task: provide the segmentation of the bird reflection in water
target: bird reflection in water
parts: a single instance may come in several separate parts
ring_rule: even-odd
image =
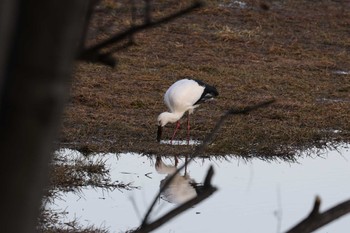
[[[187,172],[187,158],[186,156],[185,163],[184,173],[185,174],[181,175],[181,171],[177,174],[175,176],[171,182],[161,194],[162,199],[175,204],[180,204],[185,202],[197,196],[201,189],[202,185],[197,183],[191,178]],[[168,165],[164,163],[160,156],[157,156],[156,161],[155,167],[156,171],[160,174],[166,174],[166,176],[160,183],[160,188],[162,188],[168,179],[177,171],[178,160],[175,156],[175,165]]]

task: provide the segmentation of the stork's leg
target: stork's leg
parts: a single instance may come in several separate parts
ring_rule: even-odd
[[[187,145],[189,145],[190,135],[190,114],[188,111],[187,118]]]
[[[175,130],[174,131],[173,135],[171,139],[171,145],[172,143],[172,142],[176,134],[176,133],[180,126],[180,121],[177,121]]]

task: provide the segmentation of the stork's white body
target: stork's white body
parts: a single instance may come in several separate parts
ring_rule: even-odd
[[[175,135],[176,131],[179,127],[179,121],[184,114],[184,113],[188,111],[190,115],[195,108],[199,106],[200,103],[213,98],[218,95],[216,88],[208,85],[199,80],[187,79],[181,79],[170,86],[166,92],[164,96],[164,101],[170,112],[165,112],[161,113],[158,117],[158,132],[157,139],[159,142],[162,130],[162,129],[167,123],[171,123],[178,122],[177,128],[174,133],[173,138]],[[189,121],[188,123],[188,131],[189,129]]]
[[[187,111],[193,112],[193,109],[200,105],[194,105],[200,98],[205,88],[199,85],[196,81],[187,79],[182,79],[172,85],[166,92],[164,98],[165,103],[169,109],[172,113],[178,112],[183,113]]]
[[[164,101],[170,112],[165,112],[158,116],[158,121],[161,121],[161,127],[168,123],[172,123],[176,122],[183,116],[186,111],[189,111],[189,113],[193,113],[194,108],[198,107],[200,105],[194,105],[200,98],[204,91],[205,87],[199,85],[196,81],[188,79],[183,79],[176,82],[172,85],[169,88],[166,92],[164,96]]]

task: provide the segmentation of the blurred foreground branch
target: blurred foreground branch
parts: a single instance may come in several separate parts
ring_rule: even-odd
[[[161,188],[158,193],[154,199],[145,216],[141,225],[135,232],[139,233],[144,232],[148,232],[155,229],[165,223],[179,214],[192,207],[192,206],[201,202],[213,194],[218,188],[211,186],[211,180],[214,173],[213,169],[214,168],[210,167],[205,178],[203,192],[199,193],[198,196],[186,202],[174,209],[169,212],[162,217],[149,224],[148,221],[149,217],[157,201],[161,194],[169,185],[177,174],[184,168],[186,164],[182,164],[176,171],[165,183]],[[187,164],[189,164],[193,159],[204,151],[204,150],[210,143],[225,121],[229,116],[240,114],[246,114],[257,109],[269,106],[271,104],[276,101],[273,99],[271,100],[265,101],[255,105],[246,107],[241,109],[237,109],[233,108],[229,110],[221,117],[212,130],[206,137],[201,145],[198,146],[192,154]]]
[[[324,226],[337,219],[349,213],[350,213],[350,200],[348,200],[337,205],[327,210],[322,213],[318,212],[321,204],[321,198],[317,196],[315,200],[313,208],[309,215],[299,223],[291,229],[286,232],[287,233],[303,233],[312,232],[319,228]]]
[[[126,30],[122,32],[118,33],[110,38],[87,49],[83,50],[79,56],[79,59],[91,62],[101,63],[109,66],[114,67],[116,63],[116,59],[111,56],[111,52],[101,52],[102,49],[104,49],[113,44],[115,44],[127,38],[133,38],[132,36],[136,33],[144,30],[158,26],[162,24],[167,23],[178,18],[195,10],[203,6],[203,2],[199,1],[195,1],[192,5],[175,13],[169,15],[160,19],[152,21],[150,14],[150,3],[148,0],[145,6],[146,17],[145,18],[143,24],[139,25],[134,25]],[[126,45],[127,47],[134,43],[129,41]]]

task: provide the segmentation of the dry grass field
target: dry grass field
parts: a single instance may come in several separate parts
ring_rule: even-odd
[[[193,147],[160,144],[156,142],[156,119],[158,114],[166,110],[163,100],[163,94],[172,83],[184,76],[194,77],[216,86],[219,92],[217,100],[196,109],[191,121],[192,126],[191,137],[201,141],[211,130],[222,114],[232,107],[240,108],[273,98],[277,101],[268,107],[243,115],[232,116],[223,126],[213,142],[204,152],[209,155],[224,155],[255,156],[263,158],[287,158],[302,150],[350,141],[350,3],[346,1],[309,1],[305,0],[255,1],[251,0],[241,1],[209,1],[204,7],[172,22],[153,29],[142,31],[134,35],[136,44],[126,49],[117,50],[122,44],[115,45],[117,63],[115,69],[104,65],[84,62],[77,62],[70,98],[65,113],[58,146],[71,148],[86,152],[138,152],[147,154],[180,155],[191,153]],[[131,23],[129,1],[103,0],[98,6],[93,15],[89,31],[87,45],[92,45],[130,27]],[[190,5],[188,1],[155,1],[151,12],[155,20]],[[142,5],[138,5],[136,24],[142,23]],[[166,125],[164,136],[170,139],[174,125]],[[178,134],[177,139],[186,139],[186,126]]]

